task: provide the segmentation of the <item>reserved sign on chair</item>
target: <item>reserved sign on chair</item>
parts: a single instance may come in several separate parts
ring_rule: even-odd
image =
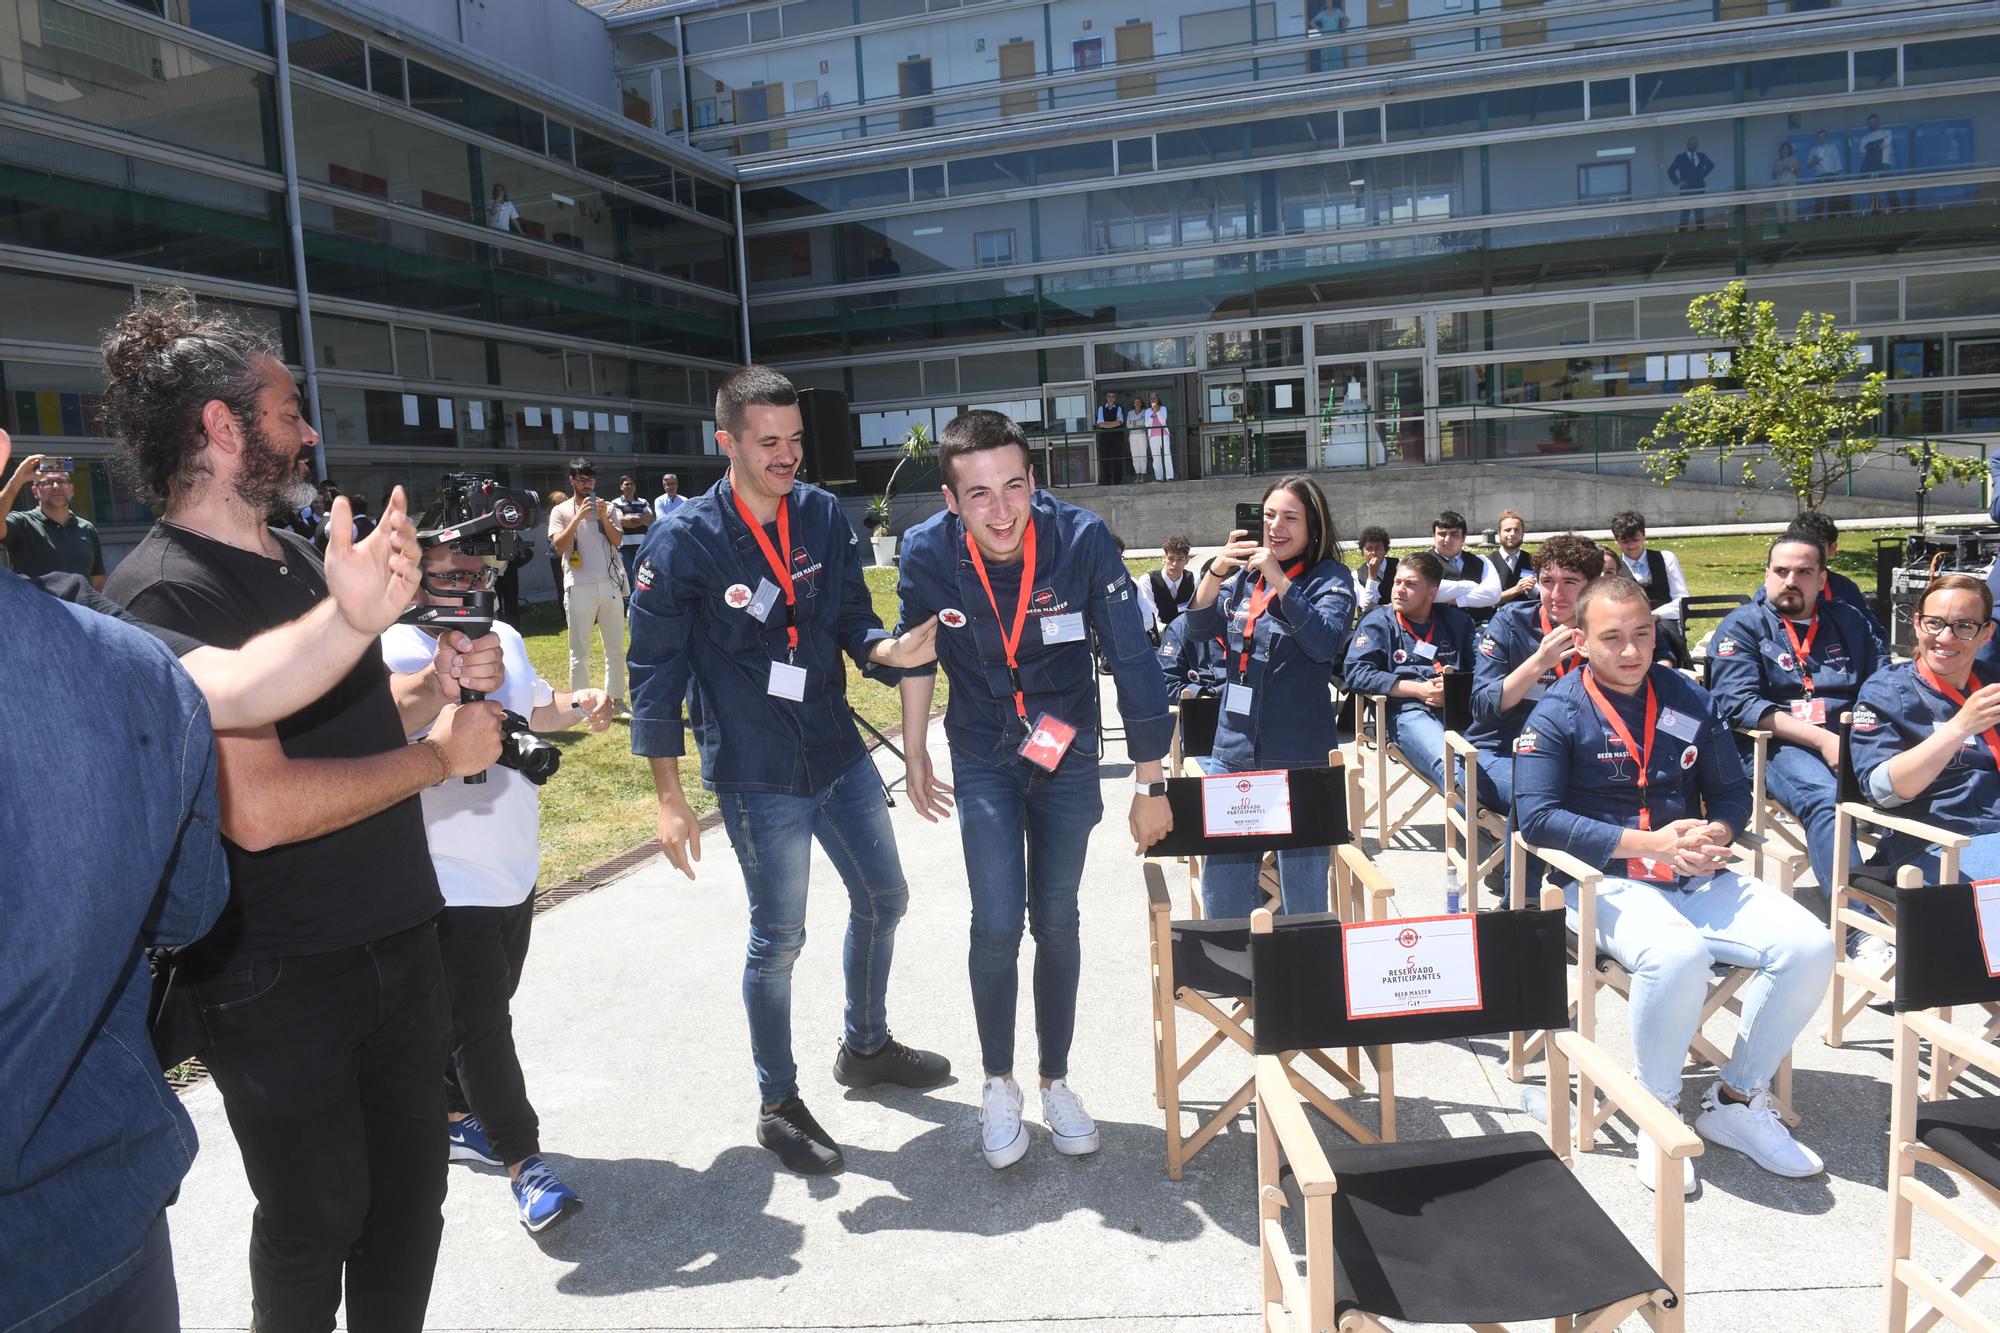
[[[1482,1000],[1475,916],[1462,914],[1346,924],[1341,929],[1348,1018],[1359,1019],[1480,1009]]]

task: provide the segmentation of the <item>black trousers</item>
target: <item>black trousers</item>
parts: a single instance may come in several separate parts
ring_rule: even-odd
[[[219,1087],[257,1204],[251,1232],[250,1267],[255,1327],[262,1333],[327,1333],[345,1290],[350,1333],[422,1333],[442,1227],[441,1206],[445,1191],[444,1097],[437,1073],[448,1049],[449,1015],[436,931],[428,922],[382,939],[326,954],[287,957],[205,977],[194,985],[208,1039],[204,1060]]]
[[[177,1287],[167,1220],[164,1212],[155,1219],[146,1236],[132,1273],[108,1294],[72,1318],[55,1327],[50,1333],[180,1333],[180,1325]]]
[[[1098,484],[1103,485],[1122,484],[1126,481],[1129,467],[1127,432],[1121,425],[1115,432],[1100,430],[1095,433],[1095,443],[1099,467]]]
[[[445,1085],[449,1111],[475,1113],[499,1159],[510,1165],[540,1153],[538,1116],[529,1101],[512,1034],[510,1002],[519,984],[530,940],[534,901],[532,897],[511,907],[446,907],[437,920],[437,932],[448,989],[451,1018],[450,1058],[445,1062]]]

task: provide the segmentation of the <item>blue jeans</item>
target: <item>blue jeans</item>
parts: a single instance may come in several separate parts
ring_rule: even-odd
[[[1823,896],[1830,900],[1834,871],[1834,834],[1837,788],[1834,774],[1817,754],[1797,746],[1780,745],[1769,754],[1765,771],[1766,789],[1769,796],[1796,817],[1805,833],[1809,860]],[[1860,865],[1859,851],[1851,842],[1847,850],[1850,865]]]
[[[1420,705],[1397,707],[1390,712],[1392,738],[1412,768],[1419,773],[1428,777],[1434,786],[1441,787],[1444,773],[1444,731],[1440,714]]]
[[[1053,775],[1020,758],[997,764],[956,749],[952,751],[956,801],[971,898],[969,975],[984,1070],[989,1077],[1013,1071],[1019,952],[1025,924],[1034,937],[1033,990],[1041,1077],[1064,1078],[1075,1024],[1080,963],[1078,891],[1089,839],[1103,812],[1098,763],[1101,742],[1094,736],[1081,736]]]
[[[1817,1010],[1830,978],[1835,956],[1827,928],[1789,896],[1748,876],[1729,871],[1690,880],[1685,891],[1607,876],[1597,888],[1597,948],[1631,972],[1630,1021],[1639,1081],[1669,1108],[1680,1105],[1682,1075],[1715,964],[1756,968],[1756,975],[1738,992],[1742,1013],[1735,1044],[1721,1077],[1730,1088],[1750,1096],[1767,1090],[1775,1072]],[[1572,927],[1577,923],[1578,886],[1573,883],[1564,888]]]
[[[791,1051],[791,973],[804,942],[810,845],[815,838],[833,862],[848,891],[850,907],[843,959],[846,984],[845,1041],[856,1053],[874,1053],[889,1039],[884,1005],[896,927],[907,908],[908,896],[879,777],[871,761],[864,757],[824,789],[803,797],[765,792],[720,792],[717,801],[746,883],[751,925],[742,988],[763,1105],[774,1106],[797,1093],[797,1070]]]
[[[1202,861],[1201,885],[1204,913],[1212,920],[1247,918],[1262,903],[1258,883],[1263,858],[1261,852],[1211,854]],[[1277,857],[1281,885],[1282,913],[1320,913],[1330,910],[1330,851],[1326,846],[1278,850]],[[1209,756],[1201,759],[1204,772],[1211,775],[1231,771]],[[1297,768],[1318,766],[1307,760],[1273,767]]]

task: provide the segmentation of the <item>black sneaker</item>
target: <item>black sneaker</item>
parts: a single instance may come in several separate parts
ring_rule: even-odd
[[[806,1175],[830,1174],[844,1169],[844,1159],[839,1147],[819,1124],[797,1096],[792,1096],[771,1111],[760,1111],[757,1133],[758,1142],[776,1154],[788,1169]]]
[[[928,1088],[940,1084],[950,1076],[951,1068],[948,1059],[939,1054],[912,1049],[891,1038],[873,1054],[861,1055],[842,1042],[832,1070],[836,1081],[850,1088],[864,1088],[887,1082],[911,1088]]]

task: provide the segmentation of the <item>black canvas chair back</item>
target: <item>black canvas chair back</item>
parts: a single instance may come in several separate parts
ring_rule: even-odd
[[[2000,978],[1989,976],[1979,929],[1973,885],[1964,882],[1897,890],[1897,960],[1894,1007],[1898,1012],[2000,1002]]]
[[[1567,987],[1568,957],[1562,911],[1525,910],[1477,912],[1468,918],[1476,927],[1482,1001],[1478,1010],[1358,1019],[1348,1018],[1340,923],[1326,915],[1276,917],[1270,933],[1251,933],[1251,973],[1258,1018],[1254,1034],[1255,1049],[1260,1055],[1315,1048],[1384,1046],[1490,1034],[1567,1028],[1570,1024]]]
[[[1340,845],[1353,841],[1349,827],[1344,771],[1326,766],[1288,770],[1292,833],[1286,835],[1210,837],[1204,830],[1203,783],[1226,781],[1228,774],[1213,778],[1173,777],[1166,782],[1174,827],[1167,837],[1147,851],[1153,857],[1194,856]]]
[[[1852,762],[1852,732],[1853,716],[1851,712],[1842,712],[1835,726],[1840,739],[1838,757],[1837,800],[1870,804],[1862,788]]]
[[[1474,672],[1453,670],[1442,674],[1443,687],[1442,723],[1445,730],[1463,734],[1471,729],[1473,722],[1471,702],[1474,682]]]
[[[1183,757],[1203,757],[1212,753],[1221,701],[1217,694],[1180,699],[1179,708]]]

